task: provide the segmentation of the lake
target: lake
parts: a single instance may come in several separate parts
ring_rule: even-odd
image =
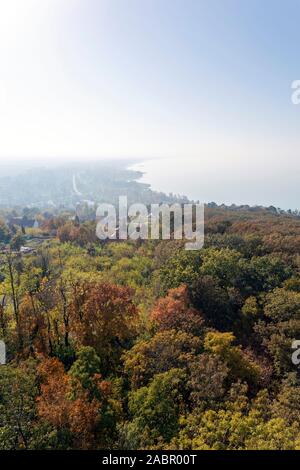
[[[226,162],[215,167],[206,162],[190,158],[165,158],[147,160],[134,164],[131,168],[143,172],[143,177],[138,181],[150,184],[152,189],[169,193],[185,195],[191,199],[203,202],[215,202],[219,204],[224,203],[228,205],[233,203],[238,205],[243,204],[268,206],[272,205],[286,209],[298,209],[300,205],[299,200],[300,192],[298,179],[299,173],[298,169],[287,168],[277,165],[264,164],[263,159],[260,166],[251,166],[251,161],[240,163],[233,167],[226,166]]]

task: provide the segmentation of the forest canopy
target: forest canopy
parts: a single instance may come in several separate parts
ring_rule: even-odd
[[[0,449],[191,449],[195,450],[300,449],[300,379],[298,367],[291,360],[293,340],[300,338],[300,278],[299,269],[300,219],[293,215],[265,209],[255,210],[205,207],[206,231],[204,249],[191,252],[184,250],[182,241],[118,241],[100,242],[95,236],[94,221],[68,217],[63,214],[40,217],[41,223],[35,231],[9,228],[3,219],[0,224],[0,237],[2,244],[0,274],[0,337],[6,344],[8,364],[0,366]],[[29,251],[19,249],[39,238]]]

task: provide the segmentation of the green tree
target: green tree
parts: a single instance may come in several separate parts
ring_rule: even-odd
[[[36,414],[36,407],[35,400],[38,393],[36,378],[36,372],[34,362],[30,360],[18,366],[13,364],[0,366],[0,449],[8,450],[19,449],[29,449],[34,433]]]
[[[153,446],[163,441],[169,442],[178,430],[178,421],[181,405],[183,401],[182,389],[185,379],[185,375],[183,371],[179,369],[172,369],[164,373],[155,375],[147,387],[143,387],[133,392],[129,396],[129,411],[132,418],[131,422],[127,425],[125,442],[132,448],[142,448],[146,445]]]

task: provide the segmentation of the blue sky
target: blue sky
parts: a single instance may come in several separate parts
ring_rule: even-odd
[[[11,0],[0,2],[0,157],[22,159],[56,158],[61,159],[133,157],[196,157],[207,169],[211,165],[243,171],[250,167],[271,166],[281,172],[283,168],[298,170],[300,107],[291,104],[291,82],[300,78],[299,49],[300,39],[300,1],[218,0]]]

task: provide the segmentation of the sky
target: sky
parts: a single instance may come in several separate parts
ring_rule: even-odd
[[[220,171],[250,172],[269,171],[285,175],[299,171],[300,107],[291,103],[291,82],[300,78],[299,50],[300,38],[300,2],[294,0],[116,0],[0,0],[0,161],[49,159],[64,160],[111,158],[194,158],[208,171],[218,167]]]

